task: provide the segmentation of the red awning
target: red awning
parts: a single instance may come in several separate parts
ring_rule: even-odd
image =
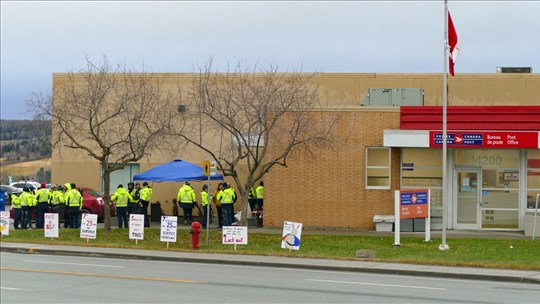
[[[447,130],[466,130],[470,131],[483,130],[522,131],[540,131],[540,106],[449,106],[447,109]],[[442,106],[401,106],[400,117],[400,130],[442,130]]]

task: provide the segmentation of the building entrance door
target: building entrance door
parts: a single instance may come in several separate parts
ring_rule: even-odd
[[[481,214],[480,210],[481,206],[481,192],[482,180],[481,170],[477,169],[456,169],[454,176],[454,188],[456,192],[454,196],[454,221],[454,227],[457,229],[481,229]]]

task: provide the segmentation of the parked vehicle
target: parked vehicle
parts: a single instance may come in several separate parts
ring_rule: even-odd
[[[98,216],[98,221],[103,221],[104,217],[104,204],[103,197],[102,193],[90,188],[83,187],[78,190],[82,190],[83,200],[83,206],[80,212],[84,213],[97,214]],[[110,210],[111,216],[116,215],[116,209],[115,204],[111,202]]]
[[[22,190],[25,187],[27,187],[31,189],[31,191],[35,191],[40,188],[40,183],[33,181],[17,181],[19,182],[14,182],[9,185],[18,188]]]
[[[6,204],[9,204],[11,201],[11,195],[13,194],[17,194],[22,192],[22,189],[8,185],[0,185],[0,190],[4,192],[5,200]]]
[[[104,220],[104,203],[102,193],[93,189],[85,187],[80,187],[82,188],[77,188],[81,191],[83,198],[83,205],[81,211],[81,213],[97,214],[100,222]],[[110,210],[111,216],[116,216],[116,209],[115,204],[111,202]],[[60,221],[63,221],[64,215],[62,211],[59,215]],[[14,212],[11,208],[10,213],[11,218],[14,218]],[[35,214],[32,215],[32,220],[34,220]]]

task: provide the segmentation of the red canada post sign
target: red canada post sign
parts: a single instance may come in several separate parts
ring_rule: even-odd
[[[400,190],[400,219],[417,218],[424,218],[428,217],[429,199],[429,193],[428,189],[417,189],[413,190]]]
[[[467,131],[463,132],[457,131],[447,131],[447,145],[454,148],[458,147],[467,148],[530,148],[535,149],[539,147],[539,132],[499,131]],[[430,147],[440,147],[443,143],[442,131],[430,131]]]

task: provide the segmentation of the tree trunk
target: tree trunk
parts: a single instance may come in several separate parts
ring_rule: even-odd
[[[245,194],[242,198],[242,211],[240,223],[240,226],[247,226],[247,217],[249,210],[248,206],[249,206],[248,196],[246,195]]]
[[[104,207],[104,222],[105,232],[110,232],[111,230],[110,197],[110,172],[108,169],[108,165],[106,162],[102,163],[102,167],[104,187],[103,191]]]

